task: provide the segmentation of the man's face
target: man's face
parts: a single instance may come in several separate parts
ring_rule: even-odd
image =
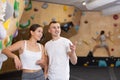
[[[60,24],[58,23],[52,23],[49,27],[49,28],[48,32],[52,34],[52,36],[56,37],[59,36],[60,36],[61,30]]]

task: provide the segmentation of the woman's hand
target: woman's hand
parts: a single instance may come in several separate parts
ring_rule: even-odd
[[[45,66],[45,61],[43,60],[38,60],[36,63],[36,64],[41,66],[43,69]]]
[[[45,78],[45,80],[47,80],[48,76],[47,74],[44,74]]]
[[[22,64],[20,60],[16,55],[14,58],[15,66],[17,70],[21,70],[22,66]]]

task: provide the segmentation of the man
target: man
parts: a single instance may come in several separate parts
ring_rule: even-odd
[[[51,21],[53,22],[50,22],[48,32],[52,35],[52,39],[45,44],[46,53],[48,62],[48,79],[51,80],[69,80],[69,76],[70,78],[69,74],[70,70],[69,65],[69,58],[71,62],[71,63],[75,65],[77,62],[77,57],[75,52],[76,48],[76,42],[75,44],[71,44],[73,43],[68,39],[60,36],[61,32],[61,28],[59,23],[55,21]]]

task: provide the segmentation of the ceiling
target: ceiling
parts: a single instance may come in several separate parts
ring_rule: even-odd
[[[120,13],[120,0],[33,0],[35,1],[39,1],[51,3],[62,4],[71,5],[76,7],[80,9],[80,10],[91,11],[100,11],[104,14],[102,15],[109,15],[116,14]],[[83,2],[87,3],[85,4],[87,5],[83,5]]]

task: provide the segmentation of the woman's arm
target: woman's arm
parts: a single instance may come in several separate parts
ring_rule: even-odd
[[[100,35],[98,35],[97,38],[92,37],[93,40],[98,41],[100,39]]]
[[[110,39],[111,33],[109,30],[108,35],[104,35],[109,39]]]
[[[48,67],[47,60],[47,56],[45,54],[45,50],[42,44],[42,59],[37,61],[36,63],[40,65],[44,70],[45,79],[46,77],[47,79],[47,73]]]
[[[9,57],[14,59],[16,56],[13,52],[14,51],[16,51],[22,48],[20,47],[23,45],[23,41],[19,41],[10,46],[2,50],[2,53],[8,56]]]
[[[49,59],[47,55],[45,55],[46,65],[44,70],[46,71],[44,71],[45,77],[46,79],[48,77],[47,73],[48,75],[48,71]]]
[[[15,65],[18,70],[21,69],[22,66],[20,61],[17,55],[16,55],[12,52],[20,49],[21,49],[21,48],[23,45],[23,41],[19,41],[10,46],[2,50],[2,53],[8,56],[9,57],[14,59]]]

